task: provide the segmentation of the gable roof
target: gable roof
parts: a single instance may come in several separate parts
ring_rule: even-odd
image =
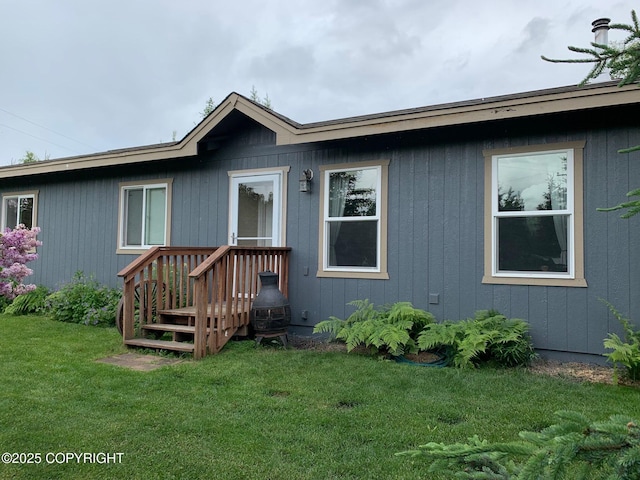
[[[0,168],[0,178],[6,178],[128,164],[193,156],[197,155],[199,142],[235,110],[276,133],[276,145],[286,145],[342,139],[413,130],[533,116],[640,103],[640,89],[636,84],[618,88],[617,82],[604,82],[583,87],[571,86],[459,102],[352,117],[328,121],[300,124],[236,93],[231,93],[214,110],[179,141],[115,150],[92,154],[10,166]]]

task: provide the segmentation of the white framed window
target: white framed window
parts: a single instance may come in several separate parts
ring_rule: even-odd
[[[582,150],[585,143],[579,143],[546,145],[485,153],[490,199],[485,205],[485,275],[484,283],[516,283],[542,285],[586,286],[583,270],[582,221]]]
[[[26,192],[11,193],[2,196],[2,230],[15,228],[19,224],[23,224],[29,229],[36,226],[37,210],[37,201],[38,191],[30,191]]]
[[[118,243],[118,249],[126,253],[136,253],[136,251],[143,251],[153,246],[160,246],[169,245],[170,210],[172,180],[161,180],[150,182],[120,183],[120,199]]]
[[[386,245],[387,239],[387,203],[388,161],[321,166],[321,207],[320,246],[318,276],[328,276],[362,278],[388,278]]]

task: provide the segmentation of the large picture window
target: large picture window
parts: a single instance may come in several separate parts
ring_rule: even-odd
[[[584,283],[582,262],[582,149],[573,144],[569,146],[551,146],[495,152],[487,158],[487,166],[490,171],[490,199],[488,228],[491,236],[487,239],[490,250],[485,268],[485,281],[500,283],[554,284],[553,280],[561,284],[577,286]]]
[[[120,193],[119,248],[125,250],[143,250],[158,245],[169,245],[170,180],[145,184],[121,184]]]
[[[386,191],[388,162],[377,162],[321,167],[322,211],[320,276],[336,276],[388,278],[386,270]]]
[[[18,193],[3,195],[2,200],[2,230],[15,228],[18,224],[23,224],[30,229],[36,225],[37,192],[24,192]]]

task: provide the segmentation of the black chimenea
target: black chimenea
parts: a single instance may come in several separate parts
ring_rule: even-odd
[[[256,335],[256,343],[259,345],[263,338],[268,338],[279,337],[285,347],[287,346],[287,329],[290,323],[291,317],[291,311],[288,299],[282,294],[278,288],[278,275],[272,272],[267,271],[258,274],[260,278],[262,287],[259,293],[254,300],[250,312],[250,319]]]

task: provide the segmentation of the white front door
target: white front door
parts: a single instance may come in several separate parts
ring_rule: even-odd
[[[282,246],[282,186],[283,172],[272,172],[261,174],[231,174],[230,214],[229,227],[229,244],[241,246]]]

